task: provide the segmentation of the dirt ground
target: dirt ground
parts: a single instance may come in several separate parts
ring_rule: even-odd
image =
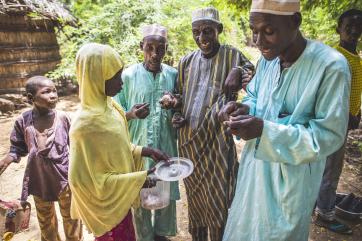
[[[339,184],[338,191],[347,193],[352,192],[362,197],[362,163],[361,146],[357,143],[362,143],[362,130],[357,130],[350,133],[347,148],[346,160],[342,176]],[[18,164],[12,164],[0,177],[0,199],[7,200],[16,199],[20,196],[23,174],[26,162],[25,158]],[[362,241],[362,227],[361,222],[348,223],[353,227],[354,234],[350,236],[346,236],[338,235],[322,228],[316,226],[311,223],[311,231],[309,241]],[[186,241],[191,240],[187,230],[188,225],[187,212],[187,205],[184,187],[181,183],[181,200],[177,202],[178,228],[178,236],[171,239],[174,241]],[[19,111],[10,115],[4,115],[0,116],[0,159],[8,152],[9,144],[9,136],[15,117],[22,112]],[[40,240],[39,230],[34,207],[32,210],[29,230],[23,232],[15,235],[12,241],[31,241]],[[67,96],[60,99],[57,108],[69,112],[71,115],[75,111],[79,102],[76,96]],[[92,236],[84,229],[84,240],[89,241],[93,240]],[[61,219],[59,218],[59,229],[62,237],[64,238]],[[236,143],[240,151],[243,145],[242,141]],[[29,198],[33,208],[34,206],[32,197]],[[60,216],[58,210],[58,218]]]

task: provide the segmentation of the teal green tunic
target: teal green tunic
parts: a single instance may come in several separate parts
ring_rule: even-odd
[[[163,95],[164,91],[172,92],[175,86],[177,74],[177,70],[167,65],[162,64],[162,71],[155,76],[144,68],[142,62],[131,66],[122,72],[123,87],[120,93],[113,98],[117,102],[123,107],[125,111],[129,111],[135,104],[146,102],[150,104],[150,115],[145,119],[135,119],[129,121],[129,129],[132,143],[141,146],[148,146],[162,150],[172,156],[177,156],[177,138],[176,131],[172,126],[171,120],[172,118],[172,110],[163,110],[158,102]],[[180,197],[178,187],[178,182],[171,182],[171,200],[178,200]],[[154,165],[153,160],[146,158],[145,168],[148,169]]]
[[[248,87],[247,96],[243,102],[250,106],[250,114],[264,119],[264,128],[260,138],[247,141],[241,157],[235,196],[230,210],[224,235],[223,241],[307,241],[312,210],[316,201],[327,156],[338,150],[343,143],[347,129],[349,105],[350,79],[350,73],[346,59],[339,53],[333,49],[319,42],[308,41],[306,48],[296,62],[290,67],[280,71],[280,62],[278,58],[268,61],[263,58],[259,62],[255,75]]]
[[[142,63],[130,66],[122,73],[123,87],[122,91],[113,98],[128,112],[135,104],[146,102],[150,104],[150,115],[145,119],[137,119],[129,121],[129,129],[132,142],[137,145],[144,146],[150,146],[164,151],[172,156],[177,156],[177,138],[176,131],[172,126],[171,120],[172,116],[171,110],[165,110],[160,108],[159,100],[163,95],[164,91],[173,92],[176,82],[177,70],[167,65],[162,64],[162,71],[155,76],[150,72],[145,69]],[[134,209],[134,214],[137,236],[137,241],[153,241],[155,235],[164,236],[175,236],[177,232],[176,207],[176,202],[180,197],[178,186],[178,182],[171,182],[170,193],[170,204],[163,209],[155,210],[153,217],[151,211],[141,208]],[[156,164],[148,157],[145,161],[145,168],[148,169]]]

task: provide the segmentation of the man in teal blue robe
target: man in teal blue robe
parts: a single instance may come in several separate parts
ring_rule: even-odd
[[[129,129],[132,142],[137,145],[156,147],[165,152],[171,156],[177,156],[177,138],[176,131],[172,126],[171,120],[173,114],[171,110],[166,110],[161,108],[159,101],[165,92],[171,92],[174,90],[177,76],[177,70],[170,66],[161,63],[167,48],[167,33],[164,27],[157,25],[148,25],[143,30],[143,41],[139,44],[144,54],[144,62],[131,66],[122,72],[123,88],[119,94],[115,96],[114,100],[120,104],[125,109],[127,118],[129,121]],[[177,231],[176,224],[176,202],[179,198],[178,182],[171,182],[170,195],[170,203],[167,207],[154,211],[154,221],[152,221],[152,212],[141,207],[134,210],[137,238],[138,241],[160,241],[169,240],[164,236],[175,236]],[[150,158],[145,161],[145,169],[147,170],[153,167],[155,163]]]
[[[305,39],[299,30],[301,19],[298,1],[274,2],[269,6],[270,1],[253,1],[250,19],[250,25],[253,32],[253,39],[262,54],[257,67],[256,74],[247,88],[247,94],[242,103],[230,102],[219,112],[219,117],[232,133],[247,141],[241,156],[235,196],[230,209],[223,240],[226,241],[307,241],[312,212],[318,193],[327,157],[342,146],[346,133],[348,120],[350,83],[350,72],[345,58],[335,50],[321,43]]]

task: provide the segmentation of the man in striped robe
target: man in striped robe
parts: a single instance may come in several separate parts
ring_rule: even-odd
[[[209,236],[212,241],[221,241],[227,217],[228,209],[234,196],[235,184],[238,166],[236,152],[233,137],[218,120],[217,113],[224,104],[226,99],[235,98],[235,93],[242,88],[242,83],[250,81],[254,67],[240,51],[230,46],[220,45],[218,36],[222,31],[223,27],[219,20],[218,11],[214,8],[207,8],[194,11],[192,18],[192,25],[193,37],[199,48],[181,59],[178,69],[177,93],[181,95],[182,103],[180,113],[175,114],[172,121],[175,127],[179,128],[179,155],[192,160],[195,168],[193,174],[184,181],[188,200],[189,216],[189,230],[193,241],[207,241]]]

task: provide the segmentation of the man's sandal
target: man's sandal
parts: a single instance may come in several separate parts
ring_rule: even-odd
[[[325,228],[336,233],[348,235],[350,235],[353,233],[352,229],[348,226],[342,223],[335,219],[331,220],[333,221],[326,220],[317,215],[317,216],[314,222],[317,225]]]

